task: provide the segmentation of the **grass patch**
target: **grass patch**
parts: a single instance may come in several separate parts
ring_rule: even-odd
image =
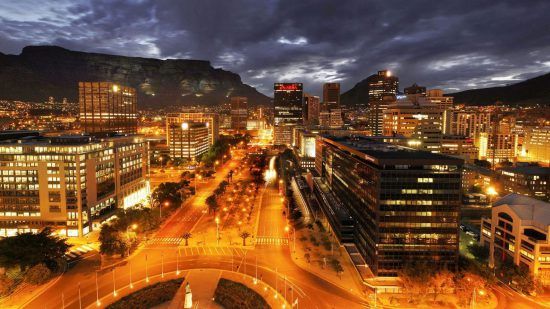
[[[168,301],[172,299],[185,279],[181,278],[156,283],[139,290],[122,298],[106,307],[109,309],[124,309],[128,308],[139,309],[143,308],[144,309],[150,308]]]
[[[221,278],[216,289],[214,297],[216,302],[225,308],[255,309],[266,309],[271,308],[262,296],[255,292],[255,291],[240,283]]]

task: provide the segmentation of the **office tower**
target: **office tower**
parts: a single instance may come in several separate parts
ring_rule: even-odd
[[[426,87],[420,86],[415,83],[412,86],[404,88],[404,94],[407,95],[413,95],[415,94],[426,95]]]
[[[188,162],[195,161],[200,158],[201,155],[208,151],[210,146],[209,137],[209,122],[198,122],[188,121],[180,123],[174,122],[173,121],[168,124],[169,130],[168,128],[167,144],[170,150],[170,157],[184,159]]]
[[[486,133],[490,132],[491,122],[491,114],[488,112],[482,112],[475,110],[477,111],[457,111],[453,112],[452,116],[451,125],[451,134],[456,135],[461,135],[471,137],[477,139],[480,133]]]
[[[147,179],[147,144],[142,138],[135,136],[109,136],[98,139],[88,136],[64,136],[50,137],[29,135],[7,139],[0,142],[0,237],[9,236],[24,232],[36,232],[47,226],[52,226],[66,236],[82,236],[99,229],[102,222],[112,216],[116,209],[133,207],[138,204],[148,204],[149,186]]]
[[[304,94],[304,105],[303,109],[304,113],[304,124],[310,126],[319,124],[320,103],[320,99],[318,96],[314,96],[309,94]]]
[[[475,145],[479,148],[479,160],[486,160],[492,163],[497,163],[505,161],[514,161],[517,155],[518,141],[518,136],[515,134],[502,134],[480,133],[478,140],[479,144]]]
[[[340,108],[340,83],[325,83],[323,86],[323,110],[329,111],[333,109],[337,109]]]
[[[439,140],[439,144],[437,150],[439,153],[451,156],[458,157],[462,159],[467,163],[472,163],[478,158],[478,154],[479,150],[475,145],[473,139],[468,137],[452,135],[443,135]]]
[[[390,71],[384,70],[382,71],[378,71],[378,73],[370,76],[367,79],[369,98],[369,106],[367,112],[368,126],[374,136],[378,136],[383,134],[383,115],[384,111],[388,105],[394,102],[398,91],[399,82],[397,76],[392,76]]]
[[[426,92],[426,99],[440,108],[445,110],[450,109],[454,106],[453,105],[454,98],[450,96],[444,96],[444,94],[443,90],[439,89],[431,89]]]
[[[498,181],[505,193],[518,193],[542,200],[550,201],[550,167],[530,166],[518,166],[514,167],[506,167],[497,171],[498,175]]]
[[[303,123],[303,83],[274,83],[274,145],[292,145],[292,128]]]
[[[208,123],[208,134],[209,142],[212,146],[219,138],[220,118],[219,114],[215,113],[202,112],[192,111],[186,111],[179,113],[172,113],[167,115],[166,119],[166,123],[167,141],[170,137],[170,135],[177,134],[169,131],[173,128],[178,129],[183,123],[188,122],[204,123]]]
[[[323,128],[329,128],[330,126],[330,112],[326,111],[321,111],[319,115],[319,125]]]
[[[114,83],[110,82],[79,82],[79,93],[80,121],[84,132],[92,134],[114,132],[128,134],[137,134],[137,98],[135,89]]]
[[[533,198],[517,194],[509,194],[493,203],[490,218],[482,218],[480,241],[483,246],[489,247],[489,265],[493,268],[498,262],[510,261],[517,265],[526,267],[534,278],[544,285],[550,284],[550,204]]]
[[[423,140],[429,138],[431,134],[437,133],[438,137],[442,134],[442,111],[436,105],[432,104],[423,97],[412,97],[418,101],[411,100],[411,98],[402,98],[389,105],[384,112],[383,119],[383,135],[387,136],[400,135],[407,137],[413,137],[416,133]]]
[[[377,73],[372,75],[367,78],[369,98],[369,103],[374,102],[380,101],[384,95],[397,95],[398,91],[399,82],[398,77],[392,76],[390,71],[382,70]]]
[[[231,97],[231,129],[238,130],[246,130],[246,123],[248,116],[248,99],[245,97]]]
[[[395,276],[406,264],[421,261],[434,268],[456,269],[459,255],[458,228],[459,222],[462,160],[441,155],[374,141],[365,137],[344,137],[318,136],[316,142],[315,159],[315,168],[320,176],[313,179],[313,190],[324,217],[321,221],[330,223],[332,229],[345,248],[358,252],[375,276]]]
[[[550,165],[550,126],[543,126],[539,127],[531,127],[526,129],[526,134],[522,153],[522,157],[525,157],[532,161],[536,161],[547,166]]]
[[[332,109],[330,110],[329,123],[329,127],[333,129],[340,128],[344,126],[343,115],[342,109],[337,108],[339,109]]]

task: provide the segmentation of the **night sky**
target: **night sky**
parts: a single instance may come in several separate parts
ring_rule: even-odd
[[[0,5],[0,52],[19,55],[22,47],[34,44],[52,44],[76,50],[158,58],[185,58],[210,60],[213,65],[240,74],[243,81],[272,96],[272,83],[278,81],[302,81],[307,91],[320,94],[322,82],[339,81],[344,91],[377,70],[387,68],[400,77],[400,89],[415,82],[430,88],[440,87],[449,92],[466,89],[507,84],[550,72],[550,1],[513,0],[413,1],[284,0],[280,1],[244,0],[157,0],[1,0]]]

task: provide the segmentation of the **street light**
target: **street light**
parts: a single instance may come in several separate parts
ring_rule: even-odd
[[[134,222],[134,224],[127,226],[126,231],[127,238],[128,242],[130,241],[129,230],[130,226],[133,230],[136,230],[138,226]],[[130,254],[129,250],[130,248],[128,245],[128,257]]]
[[[200,180],[202,178],[201,175],[196,175],[195,180],[195,196],[197,193],[197,184],[198,180]]]
[[[219,247],[219,220],[220,222],[219,217],[216,216],[215,220],[216,226],[216,236],[217,244]]]
[[[491,187],[488,187],[486,192],[489,196],[490,200],[489,198],[489,203],[491,203],[493,198],[494,198],[494,196],[498,195],[498,193],[494,187],[490,186]]]

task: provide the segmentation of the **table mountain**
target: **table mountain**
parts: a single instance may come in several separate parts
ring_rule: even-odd
[[[270,98],[260,93],[254,88],[243,83],[238,74],[212,67],[209,61],[177,59],[169,59],[165,60],[73,51],[55,46],[26,46],[20,55],[7,55],[0,53],[0,99],[32,101],[45,101],[50,95],[57,99],[66,98],[70,101],[78,102],[78,81],[113,81],[136,88],[138,92],[138,107],[153,106],[158,107],[172,105],[195,104],[216,105],[228,101],[229,96],[244,96],[249,98],[249,104],[269,104]]]

